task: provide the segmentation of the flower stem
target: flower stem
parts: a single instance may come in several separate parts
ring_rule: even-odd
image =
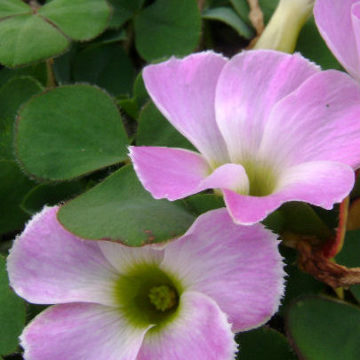
[[[261,35],[264,30],[264,20],[263,13],[259,5],[258,0],[247,0],[250,8],[249,17],[250,20],[257,33],[257,38]]]
[[[51,59],[46,60],[47,78],[47,87],[48,89],[55,88],[56,86],[56,82],[53,70],[53,65],[54,61],[53,58],[49,58]]]

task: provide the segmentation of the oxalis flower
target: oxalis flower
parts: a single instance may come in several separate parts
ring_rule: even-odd
[[[317,0],[315,4],[314,11],[315,20],[320,33],[330,49],[338,60],[349,73],[360,82],[360,51],[359,47],[360,41],[360,0]]]
[[[163,63],[147,66],[143,73],[146,88],[156,105],[174,127],[190,140],[199,152],[163,147],[130,146],[130,155],[139,178],[146,189],[156,198],[179,199],[207,189],[217,188],[222,191],[227,208],[235,222],[243,224],[253,224],[263,219],[283,203],[289,201],[303,201],[329,209],[342,200],[352,189],[354,182],[353,168],[360,167],[360,88],[348,75],[334,70],[322,71],[299,54],[291,55],[269,50],[244,51],[230,60],[212,52],[205,52],[192,55],[181,60],[173,58]]]
[[[236,226],[224,209],[209,212],[199,217],[184,236],[161,247],[148,246],[140,248],[130,248],[115,242],[82,240],[63,229],[56,219],[57,207],[46,208],[28,223],[24,232],[15,241],[7,262],[10,284],[18,294],[30,302],[44,304],[55,304],[36,317],[25,329],[21,337],[21,344],[25,350],[24,358],[28,360],[233,360],[236,350],[233,333],[259,326],[268,320],[278,308],[283,291],[283,266],[275,235],[258,224],[251,227]]]

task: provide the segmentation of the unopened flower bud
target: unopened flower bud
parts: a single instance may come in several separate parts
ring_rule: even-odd
[[[257,42],[254,47],[256,49],[272,49],[290,53],[294,51],[299,33],[311,12],[314,4],[314,0],[280,0],[279,4],[264,31]]]

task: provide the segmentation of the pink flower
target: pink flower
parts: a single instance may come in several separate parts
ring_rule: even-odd
[[[221,360],[233,360],[236,349],[233,333],[257,327],[267,321],[277,309],[283,292],[283,266],[275,235],[261,226],[243,227],[234,224],[225,210],[216,210],[200,216],[184,236],[161,247],[129,248],[118,243],[85,240],[74,236],[61,227],[56,218],[57,207],[46,208],[29,222],[24,232],[16,239],[8,259],[8,270],[11,285],[18,294],[30,302],[42,304],[55,304],[36,317],[25,329],[21,337],[21,344],[25,350],[25,360]]]
[[[360,42],[360,0],[317,0],[315,4],[314,11],[315,20],[321,35],[334,55],[347,71],[356,79],[360,82],[360,52],[359,48]]]
[[[144,70],[143,75],[146,87],[155,104],[175,128],[188,138],[200,153],[179,149],[139,146],[130,148],[130,155],[139,178],[144,186],[155,198],[180,199],[206,189],[217,188],[222,191],[227,208],[234,221],[241,224],[253,224],[263,219],[286,201],[304,201],[328,209],[345,197],[353,187],[354,181],[353,169],[360,166],[360,87],[346,74],[334,70],[322,71],[299,54],[291,55],[269,50],[243,51],[230,60],[212,52],[205,52],[192,55],[181,60],[173,58],[163,63],[147,66]]]

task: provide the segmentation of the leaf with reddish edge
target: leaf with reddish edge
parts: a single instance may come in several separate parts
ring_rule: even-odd
[[[104,239],[121,242],[129,246],[140,246],[151,243],[160,243],[177,237],[184,234],[195,218],[183,207],[175,202],[170,202],[166,200],[156,200],[143,188],[130,165],[128,165],[115,172],[104,181],[90,190],[62,206],[58,213],[58,219],[69,231],[82,238],[96,240]]]
[[[341,250],[343,246],[346,229],[348,215],[349,201],[349,195],[341,203],[339,209],[339,220],[337,229],[335,237],[330,239],[323,245],[322,250],[324,256],[330,259],[336,256]]]

